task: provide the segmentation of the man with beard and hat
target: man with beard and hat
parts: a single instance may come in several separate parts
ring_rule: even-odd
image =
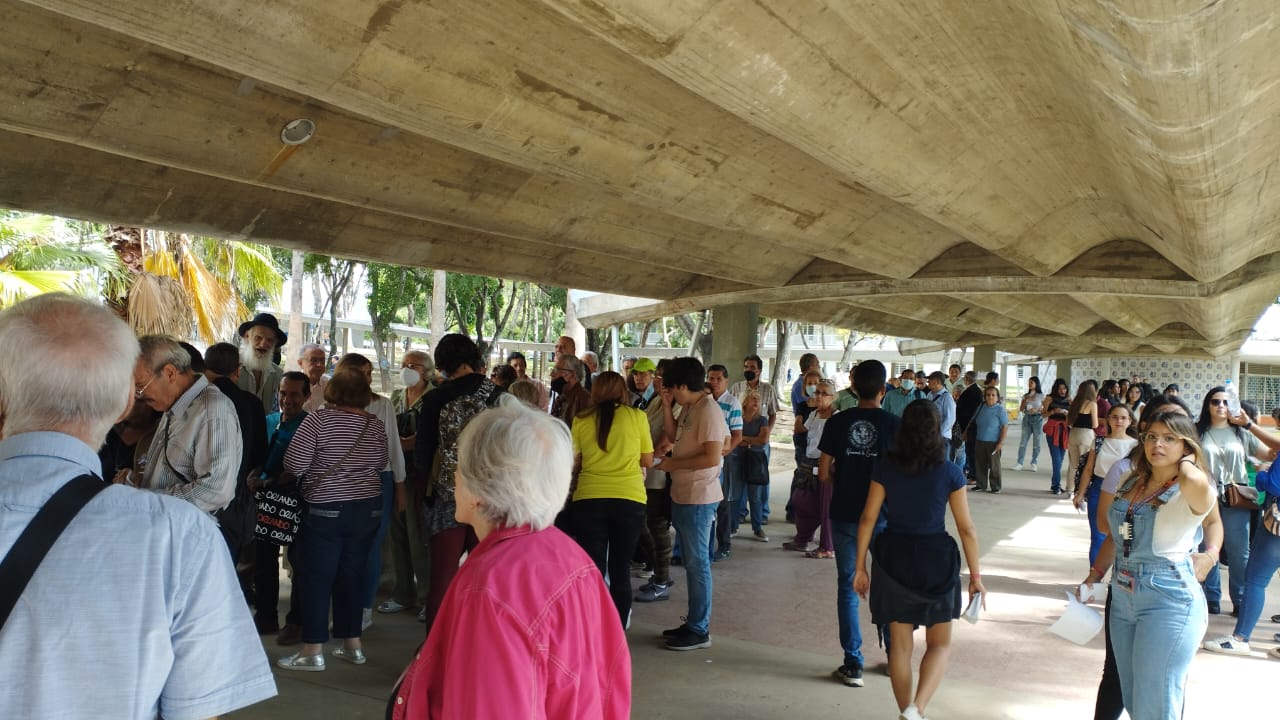
[[[260,313],[251,320],[240,325],[238,331],[242,341],[240,347],[240,360],[242,368],[237,383],[239,387],[252,393],[261,401],[264,413],[269,414],[278,411],[277,394],[280,380],[284,372],[282,368],[274,362],[274,352],[287,341],[287,335],[280,327],[276,317],[267,313]]]

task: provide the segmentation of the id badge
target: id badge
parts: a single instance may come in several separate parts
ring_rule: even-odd
[[[1114,584],[1118,587],[1130,593],[1134,592],[1135,586],[1135,579],[1132,572],[1125,570],[1119,570],[1115,573],[1114,580]]]
[[[1117,535],[1120,539],[1127,540],[1133,540],[1133,526],[1131,522],[1126,521],[1121,523],[1117,530]]]

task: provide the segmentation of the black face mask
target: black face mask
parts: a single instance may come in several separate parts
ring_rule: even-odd
[[[748,370],[743,373],[744,378],[748,381],[752,381],[756,379],[757,373],[753,371]]]
[[[563,377],[556,377],[549,384],[552,391],[558,394],[563,393],[567,382]]]

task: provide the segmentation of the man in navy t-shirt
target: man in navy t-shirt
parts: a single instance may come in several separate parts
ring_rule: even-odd
[[[867,498],[873,468],[879,455],[889,447],[898,430],[901,419],[880,407],[888,371],[881,362],[870,360],[857,364],[853,374],[854,387],[860,400],[857,406],[834,415],[826,422],[820,443],[819,480],[834,483],[830,513],[838,576],[837,611],[840,641],[844,652],[843,663],[832,675],[849,686],[863,687],[863,661],[858,613],[859,599],[852,587],[856,566],[857,529]]]

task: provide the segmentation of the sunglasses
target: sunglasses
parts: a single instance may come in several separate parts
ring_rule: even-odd
[[[1215,407],[1224,406],[1228,406],[1230,402],[1226,399],[1221,399],[1213,398],[1209,400],[1210,405]]]

